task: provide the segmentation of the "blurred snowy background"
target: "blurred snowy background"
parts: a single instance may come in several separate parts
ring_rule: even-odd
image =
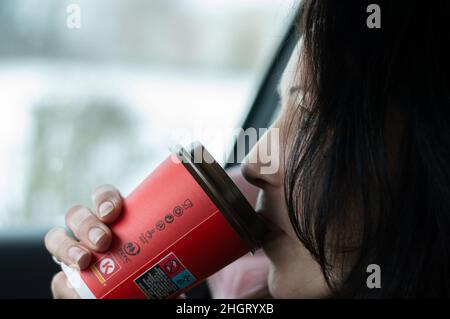
[[[239,127],[259,82],[290,21],[298,1],[291,0],[51,0],[1,0],[0,8],[0,229],[15,227],[43,227],[62,224],[65,210],[77,203],[89,205],[91,189],[100,184],[109,183],[118,186],[126,196],[168,153],[168,147],[177,142],[176,131],[181,128],[194,132],[192,138],[202,141],[222,163],[228,150],[223,143],[223,136],[211,134],[211,129],[218,130]],[[78,4],[81,9],[81,29],[71,29],[66,26],[68,4]]]

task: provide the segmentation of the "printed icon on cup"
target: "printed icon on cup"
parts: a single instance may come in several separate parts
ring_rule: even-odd
[[[175,273],[179,270],[180,266],[177,260],[171,259],[172,260],[168,260],[164,265],[164,269],[169,273]]]
[[[183,207],[183,209],[187,209],[192,207],[194,206],[190,199],[186,199],[182,205]]]
[[[190,283],[192,280],[191,276],[188,274],[183,274],[183,276],[181,278],[177,279],[177,284],[179,285],[183,285],[183,286]]]
[[[135,242],[129,242],[124,245],[123,248],[126,253],[131,256],[135,256],[139,254],[141,249],[140,248],[139,244]]]
[[[115,264],[113,260],[109,258],[106,258],[102,260],[99,267],[102,274],[104,274],[109,275],[113,273],[115,269]]]
[[[154,229],[151,229],[146,231],[139,236],[139,239],[142,244],[148,244],[149,242],[153,237],[153,235],[155,231]]]
[[[105,257],[99,260],[93,265],[90,268],[91,270],[97,278],[100,283],[103,284],[111,277],[117,273],[121,268],[120,266],[113,256],[109,253],[109,254],[105,255]]]
[[[173,214],[178,217],[181,217],[182,216],[184,211],[182,207],[180,206],[176,206],[173,210]]]
[[[163,220],[159,220],[156,224],[156,228],[160,231],[164,230],[165,228],[165,224]]]
[[[174,218],[172,214],[167,214],[165,217],[165,222],[169,224],[173,222],[174,220]]]

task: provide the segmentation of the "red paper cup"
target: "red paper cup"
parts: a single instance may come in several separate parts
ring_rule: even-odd
[[[111,226],[114,236],[111,250],[103,254],[94,253],[91,267],[82,271],[78,271],[64,265],[62,266],[71,284],[82,298],[108,299],[121,298],[149,298],[154,299],[175,298],[196,285],[211,275],[248,252],[253,252],[260,247],[260,239],[263,232],[263,225],[250,205],[232,181],[201,144],[195,143],[187,150],[179,147],[148,176],[124,201],[124,210],[120,218]]]

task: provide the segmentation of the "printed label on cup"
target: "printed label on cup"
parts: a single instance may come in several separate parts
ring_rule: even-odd
[[[243,255],[258,248],[258,228],[253,229],[249,226],[259,227],[255,212],[217,163],[197,164],[189,161],[193,150],[202,146],[198,144],[189,152],[180,147],[177,156],[183,157],[183,161],[173,162],[170,156],[157,167],[124,201],[124,208],[121,217],[111,227],[114,237],[111,249],[105,254],[94,253],[92,265],[86,270],[79,272],[62,265],[72,285],[83,298],[113,299],[118,298],[149,298],[154,299],[175,298],[219,270]]]

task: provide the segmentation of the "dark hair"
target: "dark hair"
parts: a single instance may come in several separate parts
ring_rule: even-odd
[[[305,66],[302,103],[308,104],[309,113],[307,119],[299,110],[292,118],[289,135],[294,136],[286,160],[285,194],[291,222],[300,240],[319,263],[334,297],[450,297],[450,51],[447,43],[450,39],[450,4],[449,0],[433,1],[376,1],[381,10],[381,28],[370,29],[366,24],[368,5],[374,1],[304,0],[298,20],[304,43],[302,56]],[[369,264],[378,264],[381,270],[381,289],[369,289],[366,283]]]

